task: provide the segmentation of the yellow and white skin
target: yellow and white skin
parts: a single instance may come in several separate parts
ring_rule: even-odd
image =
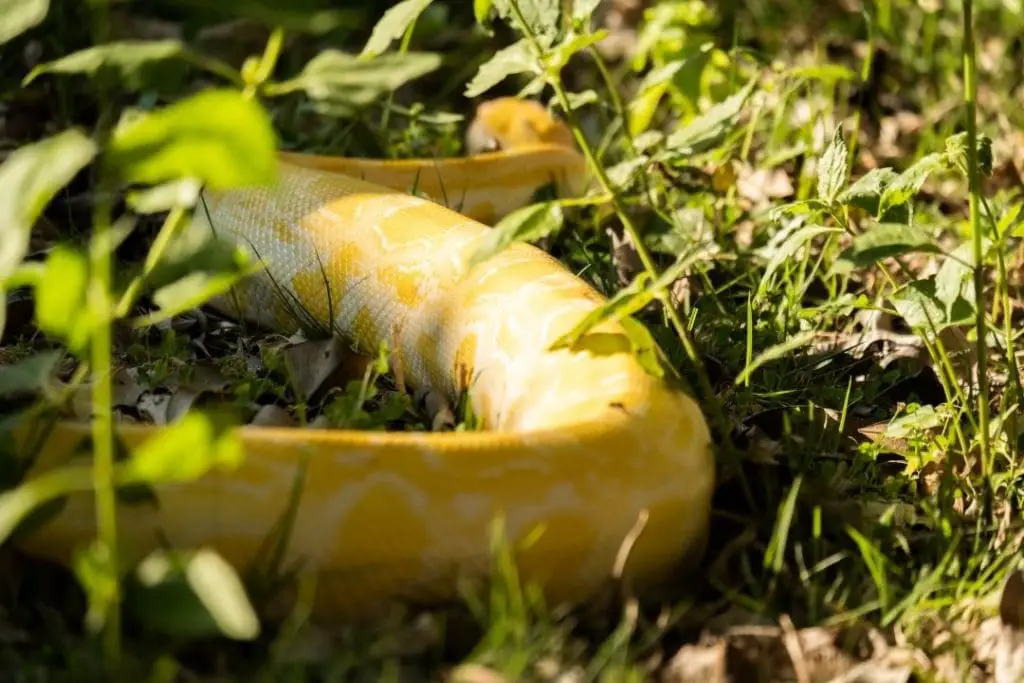
[[[124,506],[119,510],[118,527],[128,562],[158,547],[161,537],[179,548],[212,547],[238,567],[247,567],[286,510],[302,461],[307,469],[284,560],[316,575],[315,613],[335,617],[369,614],[406,599],[427,602],[457,599],[459,578],[484,576],[490,566],[490,524],[501,514],[510,543],[541,533],[516,556],[522,580],[540,584],[551,603],[587,601],[612,584],[612,572],[625,544],[630,546],[623,570],[637,596],[654,595],[681,580],[680,572],[698,560],[705,543],[715,471],[708,428],[692,398],[645,370],[633,355],[622,325],[605,322],[570,349],[548,350],[552,343],[606,299],[555,259],[534,246],[518,242],[470,269],[469,259],[494,220],[529,202],[535,191],[555,178],[560,188],[579,189],[588,172],[567,128],[535,103],[504,99],[482,104],[468,134],[471,155],[457,159],[384,161],[282,153],[276,185],[205,196],[209,212],[198,210],[191,230],[209,230],[256,253],[266,268],[237,289],[243,316],[290,334],[297,328],[276,288],[282,286],[323,325],[333,324],[361,353],[372,354],[387,340],[410,388],[436,390],[453,401],[465,391],[485,429],[471,432],[395,433],[240,426],[245,458],[240,467],[186,483],[157,485],[158,506]],[[65,562],[95,535],[93,496],[74,494],[59,515],[18,542],[31,553]],[[89,425],[61,421],[45,442],[34,474],[65,462]],[[129,450],[154,433],[156,425],[122,425],[117,431]],[[435,202],[407,193],[415,181]],[[237,313],[229,301],[220,302],[223,311]],[[461,210],[444,208],[445,196]]]

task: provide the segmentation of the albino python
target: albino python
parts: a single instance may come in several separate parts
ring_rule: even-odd
[[[382,161],[336,158],[281,152],[277,186],[207,194],[189,229],[210,230],[255,251],[267,268],[238,288],[243,317],[290,332],[297,328],[275,286],[284,286],[322,325],[333,323],[362,353],[373,354],[387,340],[410,388],[432,388],[452,400],[467,390],[483,432],[373,432],[244,426],[240,430],[246,458],[238,470],[210,473],[191,483],[156,486],[159,504],[125,507],[118,513],[123,552],[130,562],[157,547],[162,538],[179,548],[211,547],[242,568],[253,559],[287,506],[303,454],[308,468],[285,558],[316,574],[314,612],[332,616],[365,614],[397,600],[438,601],[458,598],[459,576],[479,576],[490,568],[490,525],[502,513],[508,540],[534,539],[516,554],[522,580],[540,583],[549,601],[585,601],[613,584],[613,567],[625,556],[624,574],[639,597],[681,580],[678,572],[700,556],[706,537],[714,470],[708,430],[696,402],[638,364],[620,323],[602,323],[570,350],[547,348],[605,299],[543,250],[518,242],[471,269],[466,265],[492,221],[523,205],[554,177],[561,192],[580,191],[588,172],[567,128],[535,103],[504,99],[481,105],[466,137],[471,155],[458,159]],[[72,550],[95,534],[92,494],[72,495],[61,514],[17,542],[31,553],[69,563]],[[36,472],[64,463],[89,426],[68,421],[57,424],[42,449]],[[117,430],[130,450],[159,427],[125,424]],[[407,193],[413,185],[435,201]],[[234,314],[230,301],[216,305]]]

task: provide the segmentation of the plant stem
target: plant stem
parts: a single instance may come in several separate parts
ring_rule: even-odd
[[[116,307],[114,314],[117,319],[128,315],[146,279],[159,263],[167,247],[185,218],[185,208],[175,207],[169,212],[146,257],[142,273],[131,281]]]
[[[93,217],[93,230],[89,244],[89,278],[86,295],[88,308],[93,326],[90,337],[90,348],[93,458],[92,473],[98,541],[107,571],[112,572],[111,591],[104,609],[102,643],[105,660],[112,675],[121,665],[121,606],[120,563],[118,543],[114,448],[112,372],[112,216],[114,191],[113,180],[107,170],[101,165],[98,172]],[[105,148],[114,118],[111,102],[112,83],[101,76],[98,85],[98,98],[100,109],[95,135],[101,149]],[[92,37],[95,44],[106,44],[110,31],[109,0],[93,0]]]
[[[111,229],[111,194],[102,181],[94,214],[94,232],[89,247],[90,277],[87,295],[89,311],[95,324],[91,337],[92,396],[93,482],[95,493],[98,539],[106,555],[106,564],[115,574],[109,604],[105,605],[103,644],[108,663],[114,667],[119,666],[121,646],[120,609],[121,590],[119,576],[118,540],[114,475],[114,463],[112,403],[112,344],[111,321],[113,307],[111,290],[112,268],[109,234]]]
[[[969,185],[969,213],[973,242],[975,296],[976,314],[976,348],[978,368],[978,419],[982,466],[987,492],[991,490],[992,467],[989,438],[989,387],[987,371],[987,355],[984,287],[983,238],[980,216],[980,183],[977,153],[976,96],[977,89],[973,21],[973,0],[963,0],[963,45],[962,50],[966,113],[967,143],[967,166]]]

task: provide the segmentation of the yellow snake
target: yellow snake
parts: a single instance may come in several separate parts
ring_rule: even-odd
[[[237,566],[246,567],[286,510],[302,461],[307,469],[284,560],[316,574],[315,612],[330,616],[366,614],[405,599],[429,602],[456,599],[460,577],[479,577],[489,569],[491,521],[501,514],[510,543],[532,538],[516,555],[522,580],[538,583],[552,603],[588,601],[610,585],[617,560],[636,594],[643,596],[680,581],[678,572],[700,556],[706,537],[714,470],[708,430],[696,402],[640,366],[620,323],[603,323],[571,349],[549,350],[550,345],[606,299],[549,255],[530,244],[516,243],[470,269],[468,261],[490,229],[486,224],[529,202],[535,191],[555,178],[562,190],[577,191],[588,172],[567,128],[535,103],[503,98],[481,105],[468,133],[470,156],[443,160],[379,161],[281,153],[277,185],[205,196],[209,213],[198,209],[191,230],[210,230],[255,251],[267,268],[238,289],[245,316],[289,333],[296,328],[276,287],[284,287],[325,326],[331,322],[362,352],[372,355],[386,339],[411,388],[431,388],[453,400],[466,390],[484,430],[467,432],[371,432],[246,426],[239,429],[246,458],[236,471],[210,473],[191,483],[155,486],[160,505],[121,508],[118,526],[127,560],[138,559],[165,539],[178,548],[212,547]],[[73,495],[59,515],[18,542],[27,552],[69,563],[72,550],[95,536],[92,494]],[[38,472],[66,461],[89,427],[69,421],[59,423],[41,450]],[[156,431],[156,426],[122,425],[117,430],[129,450]],[[435,201],[407,193],[414,184]]]

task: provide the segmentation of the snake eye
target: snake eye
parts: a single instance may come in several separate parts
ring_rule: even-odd
[[[487,137],[483,142],[480,149],[481,152],[496,152],[501,150],[501,145],[497,138],[493,137]]]

